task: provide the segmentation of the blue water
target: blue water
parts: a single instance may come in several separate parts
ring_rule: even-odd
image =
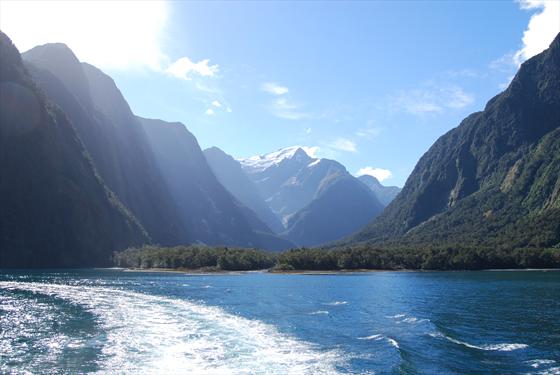
[[[115,270],[82,270],[78,271],[5,271],[0,273],[0,373],[72,373],[299,374],[312,373],[497,374],[560,374],[560,271],[492,272],[388,272],[336,275],[280,275],[268,274],[220,275],[189,275],[162,273],[123,272]]]

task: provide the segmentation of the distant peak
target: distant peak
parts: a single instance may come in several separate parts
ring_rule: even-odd
[[[212,146],[208,148],[207,148],[204,150],[203,151],[204,154],[209,155],[219,155],[223,156],[232,157],[229,155],[224,151],[218,147],[216,146]]]
[[[21,55],[24,57],[38,58],[42,56],[55,54],[61,58],[72,60],[72,62],[79,62],[73,51],[64,43],[49,43],[37,46],[25,52]]]
[[[286,147],[270,153],[254,156],[244,159],[239,160],[245,167],[257,170],[264,170],[285,160],[289,159],[299,161],[305,163],[309,163],[317,159],[307,154],[307,153],[302,146],[293,146],[289,147]]]
[[[367,184],[365,185],[372,186],[382,186],[382,185],[378,179],[372,175],[364,174],[365,175],[358,176],[358,179],[363,182]]]

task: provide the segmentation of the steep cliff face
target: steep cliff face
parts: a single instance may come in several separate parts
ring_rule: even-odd
[[[291,243],[276,236],[270,230],[257,216],[253,211],[245,207],[232,196],[217,179],[209,165],[195,137],[180,123],[171,123],[160,120],[138,118],[147,135],[148,141],[155,154],[158,166],[175,202],[184,222],[187,224],[190,241],[215,245],[231,245],[247,247],[258,247],[271,250],[279,250],[291,247]]]
[[[88,154],[66,114],[59,108],[51,104],[48,97],[38,89],[23,64],[19,53],[5,34],[0,33],[0,249],[0,267],[51,267],[74,266],[108,266],[113,251],[148,241],[146,233],[136,220],[105,185],[94,168]]]
[[[157,167],[143,129],[131,111],[127,103],[111,78],[93,66],[80,63],[69,48],[62,44],[48,44],[31,49],[22,56],[34,78],[51,99],[67,113],[99,173],[109,187],[123,203],[138,219],[156,243],[167,245],[185,243],[189,240],[186,229],[170,197],[168,189]]]
[[[357,231],[382,211],[383,207],[370,189],[356,178],[350,175],[344,166],[334,160],[311,157],[302,147],[295,146],[241,160],[242,167],[274,213],[281,219],[285,229],[281,234],[300,246],[308,246],[324,244],[331,241],[340,239]]]
[[[560,186],[560,136],[560,36],[557,36],[549,49],[525,62],[507,89],[488,102],[484,111],[470,115],[457,127],[441,137],[419,161],[401,192],[382,214],[351,240],[355,241],[392,241],[414,243],[457,243],[477,245],[486,244],[498,246],[554,246],[560,243],[560,210],[558,197]]]
[[[240,162],[217,147],[213,147],[204,150],[204,155],[209,165],[221,184],[241,203],[256,213],[258,217],[276,233],[280,233],[285,229],[278,218],[272,211],[253,182],[249,178],[242,168]]]
[[[326,184],[321,190],[316,198],[308,205],[289,218],[287,223],[288,229],[285,236],[301,246],[316,246],[340,239],[355,232],[363,227],[383,210],[383,206],[379,203],[373,192],[366,186],[350,175],[338,178],[331,183]]]

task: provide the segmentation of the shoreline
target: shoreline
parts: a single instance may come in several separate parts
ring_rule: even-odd
[[[217,275],[235,275],[258,274],[287,275],[342,275],[361,274],[387,272],[416,272],[420,273],[433,272],[521,272],[537,272],[560,271],[560,268],[536,268],[514,269],[494,269],[472,270],[427,270],[405,269],[388,270],[380,269],[355,269],[333,270],[273,270],[269,269],[257,270],[241,270],[199,269],[180,269],[158,268],[148,268],[144,269],[138,268],[110,268],[124,272],[168,273],[174,273],[188,275],[208,276]]]

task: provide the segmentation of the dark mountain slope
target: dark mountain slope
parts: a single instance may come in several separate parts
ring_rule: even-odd
[[[319,245],[342,238],[355,232],[380,213],[383,208],[372,191],[355,177],[351,176],[343,165],[333,160],[311,157],[300,146],[295,146],[241,160],[242,167],[276,215],[281,219],[286,229],[281,235],[301,246]]]
[[[369,190],[366,186],[350,175],[346,175],[335,179],[321,190],[316,198],[309,204],[288,219],[288,229],[285,236],[301,246],[314,246],[337,240],[359,230],[383,210],[383,206],[378,201],[373,192]]]
[[[80,63],[69,48],[62,44],[49,44],[31,49],[23,55],[30,70],[41,87],[69,116],[101,176],[109,187],[140,221],[156,243],[173,244],[189,242],[185,228],[169,196],[168,190],[157,168],[143,130],[111,78],[92,66]]]
[[[52,267],[75,266],[105,266],[111,264],[110,259],[113,251],[148,241],[145,233],[141,227],[106,187],[92,165],[90,159],[66,114],[49,102],[47,98],[36,86],[24,67],[19,53],[5,34],[0,33],[0,246],[0,267]]]
[[[459,126],[441,137],[419,161],[400,194],[382,214],[357,235],[353,237],[352,241],[388,241],[413,244],[459,244],[477,246],[488,245],[508,248],[528,246],[556,246],[560,244],[560,143],[560,36],[557,36],[549,49],[525,62],[507,89],[488,102],[484,111],[469,115]]]
[[[358,177],[358,179],[371,189],[375,194],[377,198],[383,206],[387,206],[398,194],[402,190],[398,187],[394,186],[385,186],[380,183],[378,179],[370,175],[363,175]]]
[[[154,151],[159,167],[184,220],[189,228],[189,237],[196,241],[214,245],[232,245],[246,247],[259,247],[271,250],[279,250],[291,247],[291,243],[275,236],[265,224],[259,220],[255,213],[241,204],[221,185],[208,164],[205,157],[200,148],[196,139],[182,123],[170,123],[165,121],[139,118],[140,122],[144,128],[151,146]]]
[[[248,208],[254,211],[260,219],[268,225],[274,232],[278,233],[284,231],[284,228],[277,216],[273,213],[256,187],[243,170],[240,163],[232,157],[216,147],[205,149],[204,154],[209,165],[221,184],[240,202]]]
[[[320,187],[325,181],[332,181],[334,176],[340,176],[347,173],[346,169],[339,163],[333,160],[312,158],[300,147],[294,146],[263,155],[256,156],[241,160],[243,169],[254,183],[274,213],[286,224],[288,218],[307,205],[315,198]]]

